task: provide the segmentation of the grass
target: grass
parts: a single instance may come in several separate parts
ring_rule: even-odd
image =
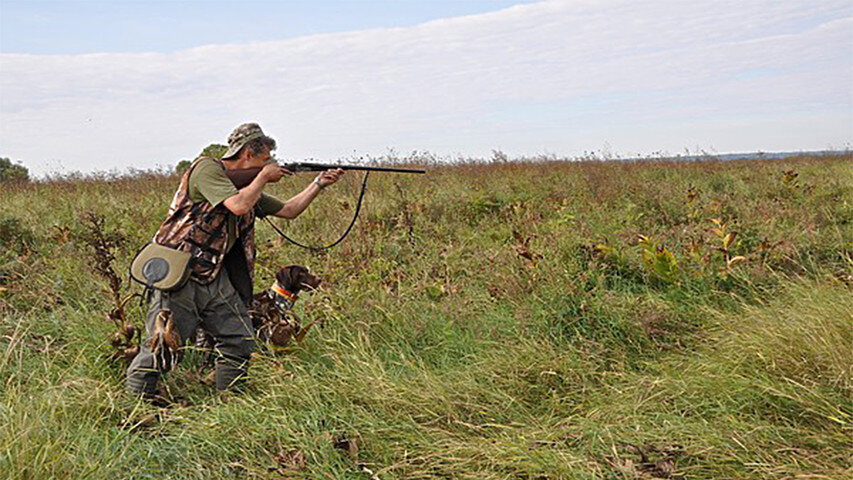
[[[66,478],[370,478],[369,469],[380,478],[562,479],[607,478],[850,478],[853,456],[853,157],[738,162],[504,162],[430,167],[427,177],[373,175],[359,223],[345,243],[325,254],[291,248],[259,222],[256,290],[265,287],[279,265],[306,264],[324,279],[323,289],[296,304],[303,319],[322,318],[325,324],[291,354],[260,353],[253,362],[248,392],[220,396],[200,383],[199,360],[191,353],[163,384],[185,402],[161,409],[124,396],[122,365],[108,359],[113,324],[104,318],[113,305],[106,283],[90,266],[86,213],[104,217],[104,231],[117,241],[115,268],[121,272],[164,217],[177,178],[158,175],[0,186],[0,468],[11,479]],[[298,219],[281,225],[301,241],[329,241],[346,226],[361,180],[351,173]],[[299,180],[272,188],[283,198],[302,186]],[[127,318],[141,324],[142,310],[133,303]]]

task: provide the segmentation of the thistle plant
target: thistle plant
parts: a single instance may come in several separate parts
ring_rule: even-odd
[[[106,281],[114,307],[106,316],[107,320],[114,323],[116,330],[110,338],[110,342],[115,350],[110,357],[115,359],[122,358],[129,363],[138,352],[140,339],[137,334],[138,330],[132,323],[126,320],[125,309],[129,301],[139,294],[130,294],[122,299],[122,279],[117,273],[113,265],[116,259],[116,251],[127,242],[125,237],[120,231],[107,231],[105,224],[105,217],[93,212],[86,212],[82,218],[85,229],[81,237],[83,241],[90,249],[93,255],[90,260],[90,264],[95,272]]]

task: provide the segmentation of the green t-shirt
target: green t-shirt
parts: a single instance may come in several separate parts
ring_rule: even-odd
[[[222,165],[215,160],[207,158],[200,161],[190,174],[188,187],[190,199],[194,202],[206,201],[215,206],[232,196],[237,194],[238,190],[227,176]],[[284,202],[266,194],[262,194],[257,204],[262,216],[275,214],[284,206]],[[236,241],[237,237],[237,216],[229,213],[227,226],[228,234],[228,242],[226,246],[226,252],[230,250]]]

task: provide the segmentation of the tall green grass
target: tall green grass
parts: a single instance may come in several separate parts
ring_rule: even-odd
[[[853,160],[849,157],[741,162],[534,162],[431,166],[427,177],[372,176],[362,217],[351,237],[335,250],[319,254],[291,248],[259,222],[258,289],[264,288],[280,265],[306,264],[324,279],[322,290],[300,300],[296,310],[304,319],[323,318],[323,324],[289,355],[262,351],[254,359],[247,393],[219,396],[201,382],[200,360],[192,353],[164,381],[176,404],[162,409],[124,396],[122,366],[107,359],[112,324],[103,317],[111,307],[105,284],[88,266],[82,213],[93,212],[106,218],[106,229],[126,239],[116,254],[120,272],[163,219],[177,179],[155,175],[113,180],[96,179],[0,186],[0,381],[0,469],[7,478],[370,478],[366,468],[382,478],[841,478],[850,477],[853,446]],[[350,174],[342,184],[330,189],[299,219],[282,225],[296,237],[310,242],[328,240],[346,226],[360,182]],[[728,250],[747,261],[727,267],[713,218],[738,235]],[[273,187],[283,197],[303,186],[298,181]],[[142,309],[134,304],[129,317],[141,323]],[[655,246],[637,242],[642,234]],[[784,172],[797,172],[795,183]]]

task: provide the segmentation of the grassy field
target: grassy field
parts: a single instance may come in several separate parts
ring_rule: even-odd
[[[133,254],[153,233],[164,217],[178,177],[150,175],[121,179],[81,179],[0,187],[0,472],[8,479],[457,478],[465,479],[853,478],[853,156],[765,161],[697,162],[503,162],[449,166],[429,165],[428,176],[373,175],[361,217],[349,239],[325,254],[290,247],[260,222],[257,290],[267,286],[279,265],[305,264],[325,280],[321,291],[302,297],[295,309],[304,320],[319,318],[325,323],[290,354],[260,353],[253,361],[248,392],[221,396],[203,384],[198,356],[190,354],[164,382],[175,403],[166,409],[131,400],[123,392],[123,364],[108,359],[113,324],[104,318],[113,305],[107,283],[91,266],[91,218],[104,218],[103,231],[116,246],[114,267],[123,274]],[[311,242],[334,239],[351,217],[361,178],[349,173],[342,183],[326,191],[301,218],[279,224],[298,239]],[[284,198],[311,181],[304,175],[271,189]],[[134,301],[127,317],[141,326],[142,310]]]

